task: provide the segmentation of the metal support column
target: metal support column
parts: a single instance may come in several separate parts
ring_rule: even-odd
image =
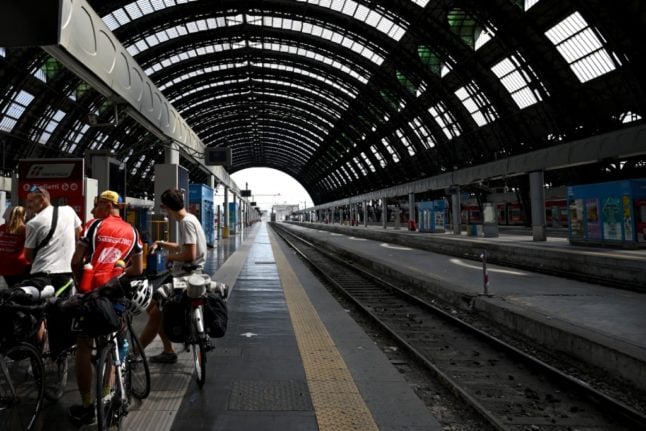
[[[534,171],[529,173],[530,200],[532,221],[532,225],[533,241],[546,241],[545,210],[544,176],[544,171]]]
[[[459,186],[455,186],[451,188],[452,216],[453,233],[457,235],[461,235],[461,219],[460,215],[461,209],[460,195],[460,191]]]

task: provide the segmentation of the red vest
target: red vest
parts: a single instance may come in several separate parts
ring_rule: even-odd
[[[6,232],[6,225],[0,225],[0,275],[21,275],[25,274],[29,263],[25,257],[24,245],[25,243],[25,234],[19,235],[10,234]]]

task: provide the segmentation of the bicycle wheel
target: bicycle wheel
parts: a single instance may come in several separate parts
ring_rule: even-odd
[[[149,366],[144,350],[138,338],[131,327],[131,322],[128,321],[127,329],[130,342],[129,344],[130,348],[126,360],[126,374],[125,378],[127,391],[128,395],[132,394],[139,399],[144,399],[149,395],[151,387],[151,382]]]
[[[96,401],[97,427],[99,431],[106,431],[110,429],[121,429],[121,402],[120,397],[116,390],[115,379],[115,369],[113,359],[112,350],[114,347],[112,343],[108,343],[101,348],[98,356],[98,361],[95,368],[96,374],[96,383],[95,387]]]
[[[0,365],[0,430],[31,430],[41,409],[44,393],[44,374],[42,360],[38,351],[33,345],[26,343],[19,343],[6,349]]]
[[[199,334],[197,329],[195,320],[191,320],[192,324],[192,336],[193,346],[192,350],[194,362],[195,374],[196,381],[199,387],[202,388],[205,382],[206,376],[206,342],[204,339],[203,334]]]

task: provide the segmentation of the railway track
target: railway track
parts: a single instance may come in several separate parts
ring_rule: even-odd
[[[274,230],[338,291],[354,304],[434,376],[445,384],[456,395],[480,414],[494,429],[510,431],[567,430],[627,430],[646,429],[646,416],[626,405],[596,390],[591,386],[480,330],[436,306],[420,299],[360,268],[327,254],[318,247],[273,224]]]

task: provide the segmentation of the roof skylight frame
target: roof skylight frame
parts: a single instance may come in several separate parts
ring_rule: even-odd
[[[383,146],[384,147],[394,163],[396,164],[400,162],[401,158],[399,153],[396,149],[391,143],[387,136],[383,136],[380,141]]]
[[[400,141],[404,146],[407,150],[409,156],[411,157],[415,156],[417,152],[413,144],[410,139],[407,135],[402,128],[395,129],[395,133]]]
[[[404,26],[400,26],[387,16],[379,11],[368,7],[353,0],[338,0],[334,1],[324,0],[296,0],[299,2],[304,2],[315,5],[319,7],[330,9],[363,22],[368,25],[385,34],[389,37],[396,41],[400,40],[406,32],[408,23],[404,23]]]
[[[616,56],[612,56],[606,49],[600,33],[596,28],[591,27],[579,12],[575,11],[570,15],[544,33],[568,64],[570,68],[580,82],[584,83],[611,72],[622,64]]]
[[[469,113],[478,126],[482,127],[494,121],[499,117],[494,107],[486,96],[477,86],[473,80],[466,85],[455,90],[454,93]]]
[[[439,100],[435,105],[429,107],[428,111],[442,130],[447,138],[450,140],[459,137],[462,132],[461,128],[455,117],[448,109],[445,103]]]
[[[360,156],[365,165],[367,166],[371,173],[375,173],[376,171],[376,169],[366,153],[361,151]]]
[[[0,117],[0,131],[5,130],[3,131],[11,132],[13,128],[18,122],[24,113],[27,107],[36,97],[24,89],[20,89],[16,94],[10,104],[7,104]]]
[[[263,16],[247,15],[247,22],[253,25],[275,28],[294,31],[295,27],[299,33],[304,33],[324,39],[329,42],[335,43],[348,49],[358,54],[379,66],[382,64],[385,58],[362,41],[349,36],[353,34],[346,29],[335,30],[330,26],[321,25],[326,23],[322,23],[313,24],[306,21],[301,21],[296,19],[279,16]],[[259,22],[254,18],[262,18]]]
[[[38,138],[34,140],[42,144],[47,144],[48,141],[52,134],[59,125],[61,121],[65,118],[67,114],[65,111],[58,109],[56,110],[52,109],[51,115],[46,115],[45,118],[49,118],[38,137]]]
[[[376,144],[370,145],[370,149],[373,155],[377,160],[379,162],[380,166],[382,169],[386,167],[388,163],[387,161],[379,149]]]
[[[428,150],[436,146],[436,142],[430,131],[424,124],[420,117],[414,117],[408,124],[411,129],[416,136],[422,144],[425,149]]]
[[[522,68],[521,63],[516,55],[510,55],[491,67],[492,72],[497,76],[501,83],[509,93],[514,101],[521,110],[542,101],[541,93],[534,89],[533,81],[529,74]]]

